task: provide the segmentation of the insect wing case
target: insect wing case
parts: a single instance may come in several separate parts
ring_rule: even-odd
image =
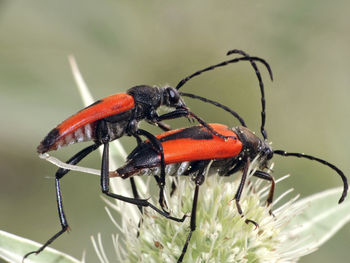
[[[77,142],[86,141],[93,139],[95,139],[96,122],[101,119],[113,116],[114,115],[124,115],[134,108],[134,100],[132,96],[125,93],[118,93],[97,101],[67,119],[60,124],[49,133],[40,144],[37,149],[39,153],[44,153],[48,151],[55,150],[63,146]]]
[[[239,155],[242,149],[242,144],[240,140],[231,138],[225,140],[216,136],[215,136],[202,126],[194,126],[188,128],[180,129],[167,132],[156,136],[161,142],[163,147],[165,163],[168,164],[203,160],[232,158]],[[149,142],[144,142],[135,148],[132,153],[128,156],[126,164],[117,170],[117,173],[125,177],[132,175],[144,168],[151,168],[160,165],[160,155],[152,146]],[[209,124],[217,132],[226,136],[238,136],[229,127],[219,124]]]

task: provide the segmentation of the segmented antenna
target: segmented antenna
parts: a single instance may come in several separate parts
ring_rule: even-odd
[[[192,112],[188,111],[188,115],[194,118],[203,126],[207,129],[213,134],[225,140],[229,139],[227,138],[233,138],[231,139],[237,140],[237,137],[235,136],[225,136],[217,132],[209,125],[198,116]]]
[[[177,90],[181,88],[185,83],[194,77],[199,75],[205,72],[210,71],[216,68],[225,66],[229,64],[234,63],[241,61],[257,61],[263,64],[264,64],[268,71],[271,79],[273,80],[273,75],[271,69],[269,65],[264,59],[257,57],[253,56],[251,57],[243,56],[245,57],[240,57],[230,60],[225,61],[215,65],[213,65],[198,71],[186,77],[179,82],[176,87]]]
[[[267,140],[267,133],[264,127],[265,127],[266,115],[266,106],[265,99],[264,84],[259,70],[254,60],[249,60],[253,69],[254,69],[259,82],[259,85],[261,93],[261,104],[262,108],[261,113],[261,126],[260,130],[263,137],[266,142]],[[251,57],[247,53],[241,50],[235,49],[230,51],[229,52],[228,50],[227,55],[234,54],[239,54],[246,57]],[[268,67],[269,71],[271,80],[273,80],[272,72],[268,64],[267,69]]]
[[[239,122],[240,122],[242,126],[246,127],[246,125],[243,119],[239,114],[228,107],[222,104],[212,100],[194,94],[188,93],[179,92],[180,95],[192,98],[201,100],[201,101],[210,103],[214,105],[223,109],[231,114],[236,118],[237,118]]]
[[[267,133],[265,129],[266,113],[266,107],[265,98],[264,85],[262,79],[261,74],[255,62],[256,61],[262,63],[266,68],[269,74],[271,80],[273,81],[273,74],[270,66],[265,60],[258,57],[252,57],[248,54],[241,50],[235,49],[227,52],[227,55],[235,54],[239,54],[243,56],[234,59],[225,61],[218,64],[213,65],[198,71],[190,75],[183,79],[177,84],[176,89],[180,89],[185,83],[194,77],[199,75],[204,72],[212,70],[216,68],[225,66],[229,64],[234,63],[241,61],[249,61],[253,68],[258,79],[261,93],[261,102],[262,108],[261,115],[262,121],[260,130],[264,140],[267,140]],[[232,112],[228,107],[211,100],[192,94],[186,93],[180,93],[181,95],[199,99],[205,102],[207,102],[217,106],[231,113],[242,123],[243,119],[237,116],[238,114]]]
[[[273,152],[276,154],[287,157],[288,156],[292,156],[300,158],[305,158],[307,159],[316,161],[320,163],[329,167],[337,172],[341,178],[343,182],[343,191],[341,197],[338,202],[339,204],[344,201],[345,197],[347,196],[348,186],[347,178],[346,177],[342,171],[334,165],[326,161],[310,155],[308,155],[301,153],[291,153],[281,150],[274,150]]]

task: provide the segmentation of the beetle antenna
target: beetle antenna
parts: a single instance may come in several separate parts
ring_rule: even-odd
[[[264,88],[264,84],[259,70],[254,60],[249,60],[251,65],[255,71],[255,73],[258,79],[261,93],[261,104],[262,108],[261,113],[261,126],[260,130],[263,137],[266,142],[267,138],[267,133],[264,127],[265,127],[266,115],[266,105]],[[235,54],[239,54],[245,57],[250,57],[249,54],[244,51],[236,49],[227,52],[227,55]],[[272,72],[270,66],[265,64],[269,72],[271,80],[273,80],[273,77]]]
[[[213,104],[214,105],[223,109],[231,114],[240,122],[242,126],[246,127],[246,125],[243,119],[239,114],[228,107],[220,103],[194,94],[188,93],[179,92],[180,95],[183,96],[192,98],[201,100],[201,101]]]
[[[264,59],[257,57],[252,57],[242,50],[235,49],[227,52],[227,55],[236,54],[241,54],[243,57],[234,58],[234,59],[221,62],[221,63],[213,65],[198,71],[190,75],[183,79],[177,84],[176,89],[180,89],[185,83],[194,77],[199,75],[204,72],[212,70],[218,67],[222,67],[227,65],[231,63],[235,63],[241,61],[249,61],[254,69],[259,82],[260,89],[261,93],[261,102],[262,106],[261,117],[262,117],[261,130],[264,140],[267,140],[267,134],[264,128],[265,124],[266,115],[265,106],[265,97],[264,86],[260,72],[255,62],[256,61],[262,63],[266,68],[269,74],[271,80],[273,80],[273,74],[270,66]],[[208,101],[210,103],[215,104]]]
[[[267,62],[263,59],[259,57],[253,56],[252,57],[248,56],[242,56],[244,57],[240,57],[229,60],[224,61],[220,63],[207,67],[192,74],[184,78],[177,84],[176,88],[177,90],[181,88],[185,83],[194,77],[199,75],[203,73],[204,72],[210,71],[216,68],[225,66],[232,63],[236,63],[240,61],[256,61],[262,63],[267,69],[270,76],[271,80],[273,80],[273,76],[271,68]],[[230,50],[228,55],[229,55],[231,51]]]
[[[235,136],[225,136],[217,132],[208,124],[198,116],[192,112],[188,111],[188,115],[192,117],[198,121],[201,125],[210,131],[214,135],[226,140],[226,139],[231,138],[237,140],[237,137]]]
[[[291,153],[281,150],[274,150],[273,152],[276,154],[287,157],[288,156],[292,156],[300,158],[305,158],[307,159],[316,161],[320,163],[329,167],[337,172],[341,178],[343,182],[343,191],[341,197],[338,202],[339,204],[344,201],[345,197],[347,196],[348,186],[347,178],[346,177],[342,171],[334,165],[326,161],[310,155],[308,155],[301,153]]]

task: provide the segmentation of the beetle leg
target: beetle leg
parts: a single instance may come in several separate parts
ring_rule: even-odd
[[[93,151],[97,149],[101,144],[102,143],[96,143],[92,145],[87,147],[80,151],[72,157],[65,163],[69,164],[74,165],[78,163],[89,154]],[[61,178],[70,171],[69,169],[59,168],[56,173],[56,177]]]
[[[58,211],[59,218],[61,226],[61,230],[55,234],[48,240],[37,250],[25,254],[22,261],[24,261],[29,255],[34,254],[38,254],[42,251],[55,240],[65,232],[69,229],[69,227],[64,211],[63,207],[62,196],[60,188],[60,179],[66,174],[70,171],[69,169],[59,168],[56,173],[55,178],[56,176],[55,182],[56,196]],[[97,143],[87,147],[80,151],[68,160],[66,163],[74,165],[79,162],[89,154],[98,148],[101,144]]]
[[[137,145],[140,145],[142,142],[142,140],[139,135],[135,134],[133,134],[133,138],[134,136],[137,142]]]
[[[263,171],[257,170],[253,175],[253,176],[266,180],[271,181],[271,185],[268,197],[266,201],[268,207],[271,203],[272,203],[274,194],[275,186],[275,181],[272,175],[269,174]],[[226,173],[225,176],[228,176],[236,172],[241,169],[242,165],[243,163],[244,165],[244,161],[242,158],[242,160],[238,162],[235,166]],[[271,210],[270,209],[270,214],[272,214]]]
[[[148,132],[144,130],[138,128],[137,133],[137,134],[145,136],[149,140],[159,153],[161,157],[161,161],[160,166],[161,166],[161,170],[160,179],[159,177],[155,177],[155,178],[160,189],[159,198],[159,203],[162,209],[165,213],[169,213],[164,209],[168,207],[164,197],[165,179],[165,164],[163,147],[161,143],[155,136]]]
[[[101,170],[101,181],[100,181],[102,192],[103,193],[108,196],[128,203],[136,205],[140,207],[149,207],[161,215],[165,217],[174,221],[181,222],[185,221],[186,215],[181,218],[172,217],[167,213],[159,209],[148,201],[147,199],[140,199],[132,198],[116,194],[110,192],[109,185],[109,136],[106,128],[106,124],[105,120],[100,120],[100,139],[104,146],[103,150]],[[141,130],[140,135],[143,130]],[[147,133],[146,131],[143,132]]]
[[[132,189],[133,197],[136,199],[140,199],[140,195],[139,195],[135,181],[136,180],[132,177],[128,178],[130,179],[131,189]],[[142,215],[143,211],[142,206],[138,206],[139,209]]]
[[[184,108],[179,108],[175,110],[174,111],[163,114],[157,117],[156,120],[157,123],[164,120],[174,119],[182,117],[187,117],[189,113],[188,109]]]
[[[156,148],[157,148],[161,155],[161,178],[155,175],[155,179],[160,189],[160,193],[159,202],[164,212],[169,213],[165,209],[167,206],[164,196],[165,178],[165,167],[163,149],[161,143],[159,143],[158,139],[151,134],[143,130],[137,129],[137,125],[136,116],[137,114],[135,110],[134,114],[133,119],[128,125],[127,132],[130,135],[135,137],[138,145],[142,143],[142,141],[139,135],[142,135],[149,139]],[[158,117],[156,110],[151,110],[148,118],[151,123],[156,123],[162,129],[166,131],[171,129],[170,127],[160,122],[155,121]],[[139,196],[134,179],[130,177],[131,188],[132,186],[133,195],[137,200]],[[139,206],[140,211],[142,212],[142,208]]]
[[[32,251],[24,255],[22,262],[29,256],[33,254],[38,254],[41,252],[49,245],[60,236],[69,229],[69,227],[63,210],[62,199],[60,188],[59,180],[57,177],[55,181],[56,189],[56,195],[57,199],[58,211],[60,221],[62,229],[55,234],[48,240],[38,249],[34,251]]]
[[[244,217],[244,215],[241,207],[239,203],[240,199],[245,183],[247,176],[248,170],[250,163],[250,159],[251,158],[247,157],[244,168],[240,183],[234,198],[236,203],[236,205],[238,212],[241,216],[242,217]],[[257,229],[258,225],[255,221],[247,219],[246,218],[245,223],[250,223],[254,224]]]
[[[235,162],[231,165],[229,166],[233,166],[229,171],[224,174],[224,176],[229,176],[237,172],[243,168],[244,166],[244,159],[242,159]]]
[[[171,186],[170,197],[172,197],[176,191],[177,190],[178,178],[179,177],[174,177],[172,181]]]
[[[266,202],[267,206],[270,206],[272,203],[274,194],[275,186],[275,181],[272,175],[269,174],[263,171],[257,170],[253,175],[253,176],[266,180],[271,181],[271,185],[270,189]],[[270,209],[270,214],[272,214],[271,210]]]
[[[158,121],[159,117],[158,113],[157,112],[153,107],[148,113],[148,116],[146,117],[146,121],[149,123],[157,126],[164,131],[168,131],[172,129],[171,128],[170,125],[164,123],[160,121]]]
[[[104,147],[103,152],[102,162],[101,173],[101,184],[102,192],[106,195],[113,198],[132,204],[143,207],[149,207],[161,215],[167,218],[177,222],[183,222],[187,216],[185,215],[181,218],[172,217],[167,213],[159,209],[148,201],[147,199],[137,199],[124,196],[116,194],[110,192],[109,187],[109,161],[108,157],[109,149],[109,143],[107,142],[108,143],[103,143]]]
[[[192,206],[191,216],[190,227],[190,231],[188,235],[180,256],[177,262],[178,263],[182,262],[183,259],[187,250],[192,235],[196,228],[196,216],[198,200],[199,189],[200,185],[202,185],[205,179],[206,168],[210,162],[211,161],[204,161],[200,163],[200,167],[198,167],[198,172],[194,179],[195,185],[195,189]]]
[[[171,126],[167,124],[160,121],[159,122],[155,122],[157,126],[163,130],[164,131],[169,131],[171,130]]]

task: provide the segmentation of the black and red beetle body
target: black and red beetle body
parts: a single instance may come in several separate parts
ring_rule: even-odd
[[[245,126],[244,120],[238,114],[227,107],[215,101],[190,93],[183,93],[178,91],[181,87],[191,79],[205,72],[234,63],[241,61],[249,61],[254,69],[259,82],[262,97],[264,97],[264,89],[262,79],[259,71],[257,68],[255,61],[262,63],[267,69],[271,79],[273,79],[272,72],[268,63],[264,60],[258,57],[250,56],[243,51],[235,49],[228,52],[227,55],[238,54],[242,56],[207,67],[192,74],[181,80],[176,86],[176,88],[171,87],[161,88],[155,86],[141,85],[131,88],[125,93],[119,93],[97,101],[64,121],[51,131],[44,139],[37,148],[38,153],[43,153],[60,148],[60,147],[78,142],[92,140],[97,143],[102,143],[104,132],[101,132],[100,122],[105,122],[110,142],[125,135],[134,136],[140,141],[137,135],[143,135],[147,137],[148,134],[138,134],[139,129],[137,124],[142,120],[157,125],[164,130],[170,130],[168,126],[162,123],[162,121],[181,117],[190,117],[194,118],[213,133],[221,138],[227,138],[217,133],[208,126],[203,120],[193,113],[189,111],[181,97],[188,97],[201,100],[205,102],[210,103],[227,111],[236,117],[243,126]],[[176,110],[159,116],[156,110],[161,106],[166,106]],[[265,109],[265,103],[262,99],[262,108]],[[154,136],[150,135],[154,140]]]
[[[48,133],[37,148],[38,153],[43,154],[77,142],[91,141],[95,143],[83,149],[69,159],[66,163],[74,165],[78,163],[89,154],[103,145],[103,150],[101,174],[101,184],[102,192],[111,197],[142,207],[150,207],[166,217],[176,221],[183,221],[185,217],[180,219],[172,217],[165,209],[166,205],[163,194],[165,183],[165,165],[162,144],[150,133],[138,127],[139,121],[144,120],[159,127],[164,130],[170,130],[168,126],[161,121],[182,117],[194,118],[216,136],[224,140],[229,139],[225,135],[219,134],[200,118],[189,110],[183,101],[182,96],[198,99],[224,109],[234,115],[244,127],[244,121],[238,114],[227,107],[219,103],[194,94],[182,93],[178,91],[187,81],[207,71],[241,61],[247,61],[251,63],[258,78],[261,90],[263,91],[261,77],[254,61],[257,61],[265,65],[272,79],[272,74],[269,66],[262,58],[252,57],[240,50],[231,50],[228,55],[235,53],[242,56],[213,65],[198,71],[181,80],[175,88],[169,87],[161,88],[144,85],[136,86],[123,93],[116,94],[97,101],[64,121]],[[132,187],[135,198],[126,197],[109,192],[109,176],[108,172],[109,152],[109,143],[125,135],[134,136],[139,145],[142,141],[140,136],[146,137],[153,145],[160,155],[161,161],[161,175],[155,177],[160,188],[159,201],[162,211],[146,200],[139,200],[135,185],[131,178]],[[55,182],[58,212],[62,229],[54,235],[41,247],[37,250],[26,254],[24,258],[32,254],[38,254],[69,228],[63,208],[60,186],[60,179],[70,170],[61,168],[56,173]],[[156,110],[161,106],[166,106],[175,110],[159,116]]]
[[[217,171],[219,175],[228,176],[243,169],[243,172],[239,186],[234,197],[239,214],[243,217],[243,212],[239,203],[240,197],[246,181],[249,165],[253,159],[258,158],[258,169],[254,172],[253,176],[270,181],[271,185],[267,201],[267,205],[272,204],[275,185],[274,178],[268,173],[264,171],[267,167],[268,161],[272,158],[274,154],[287,157],[292,156],[299,158],[304,158],[318,162],[331,168],[340,176],[343,182],[343,191],[339,203],[343,202],[347,194],[348,188],[347,178],[341,170],[334,165],[322,159],[301,153],[293,153],[282,150],[272,150],[270,146],[267,142],[267,134],[265,130],[265,103],[264,86],[258,69],[254,61],[250,61],[258,76],[261,93],[261,125],[260,129],[263,139],[261,139],[257,136],[244,125],[231,129],[224,125],[216,124],[208,125],[214,129],[217,133],[231,137],[224,141],[218,137],[213,132],[209,133],[203,126],[198,126],[171,131],[165,133],[157,136],[157,138],[161,143],[164,155],[160,157],[151,144],[148,141],[138,145],[132,153],[128,156],[126,164],[110,174],[110,176],[119,176],[123,178],[128,178],[138,173],[141,175],[146,174],[150,171],[154,173],[155,171],[154,167],[160,166],[159,171],[164,174],[167,169],[168,174],[185,175],[193,175],[195,186],[191,216],[190,230],[178,262],[182,262],[193,232],[196,228],[196,212],[198,199],[199,187],[204,181],[206,172],[208,167]],[[257,226],[259,225],[255,222],[246,218],[245,223],[252,223]],[[167,164],[169,167],[162,167],[162,164]],[[228,52],[228,54],[236,53],[235,51]],[[272,80],[272,74],[270,70],[269,71]]]
[[[99,100],[75,114],[61,123],[48,134],[40,144],[37,149],[38,153],[44,153],[49,151],[56,150],[64,146],[83,141],[93,141],[100,144],[105,139],[101,137],[108,135],[110,141],[117,139],[126,134],[130,136],[137,136],[138,125],[139,121],[144,120],[151,123],[158,124],[160,121],[156,110],[162,105],[172,108],[187,110],[187,109],[177,90],[171,87],[164,88],[152,87],[145,85],[141,85],[131,88],[125,93],[119,93]],[[101,131],[101,122],[106,122],[107,134]]]
[[[253,176],[270,181],[271,185],[267,201],[268,206],[272,203],[274,194],[275,184],[273,176],[263,170],[268,169],[268,161],[276,154],[284,156],[293,156],[301,158],[305,158],[319,162],[335,170],[341,178],[343,182],[343,191],[339,203],[343,201],[347,194],[348,186],[347,179],[342,171],[332,164],[316,157],[299,153],[289,153],[282,150],[273,150],[266,140],[261,139],[246,127],[240,126],[231,129],[223,124],[209,124],[215,131],[226,136],[231,136],[226,141],[214,135],[202,126],[196,126],[170,131],[156,136],[162,144],[167,175],[191,175],[195,183],[195,189],[191,215],[190,230],[178,262],[182,262],[193,232],[196,228],[196,213],[198,198],[199,186],[204,182],[208,166],[213,172],[221,176],[228,176],[242,170],[243,172],[239,186],[234,197],[238,212],[243,218],[243,212],[239,203],[241,195],[248,173],[248,169],[252,160],[258,158],[258,166]],[[161,170],[154,167],[160,167],[161,159],[159,154],[149,142],[143,142],[134,149],[127,158],[126,164],[119,168],[114,172],[110,172],[110,177],[117,177],[128,178],[135,175],[157,175]],[[252,220],[246,218],[245,223],[252,223],[257,226],[259,225]]]
[[[230,128],[225,125],[219,124],[209,124],[215,131],[226,136],[231,136],[226,141],[212,134],[201,125],[169,131],[156,136],[162,144],[164,155],[164,160],[167,167],[167,175],[173,175],[170,171],[175,172],[176,169],[169,168],[169,165],[176,164],[180,165],[187,162],[187,166],[189,170],[182,169],[184,175],[195,166],[195,162],[201,161],[212,160],[211,167],[215,169],[219,175],[224,176],[230,175],[232,170],[241,170],[248,159],[252,160],[259,155],[259,163],[261,169],[265,169],[267,160],[272,158],[273,152],[270,145],[250,131],[248,128],[241,126]],[[160,155],[149,142],[143,142],[132,151],[127,158],[126,164],[117,169],[115,173],[111,173],[111,176],[119,176],[123,178],[127,178],[136,174],[142,174],[147,173],[147,169],[160,166]],[[177,175],[180,175],[177,170]]]

